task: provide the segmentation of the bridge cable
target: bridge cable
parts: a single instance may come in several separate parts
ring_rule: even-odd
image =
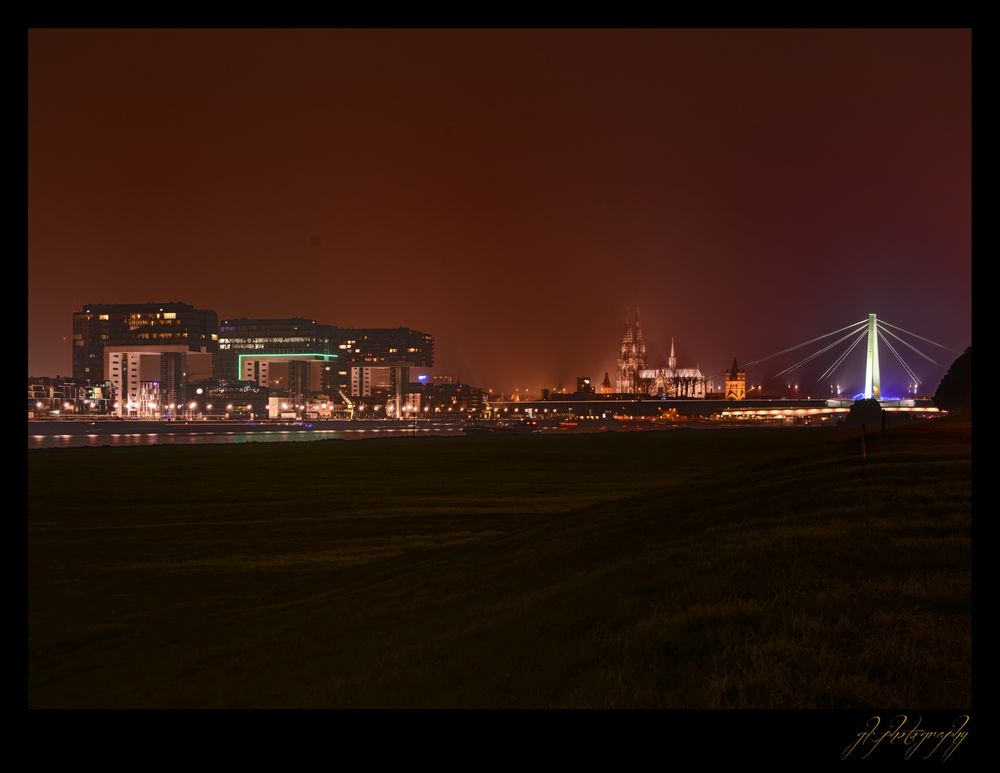
[[[955,350],[907,330],[879,318],[876,322],[880,325],[884,324],[922,340],[933,344],[955,354],[960,354],[963,353]]]
[[[784,349],[762,358],[746,362],[742,366],[743,371],[744,370],[768,360],[781,355],[836,334],[845,330],[854,329],[844,337],[849,337],[861,327],[868,325],[867,320],[863,320],[847,326],[788,348]],[[706,380],[709,378],[723,375],[726,369],[725,369],[706,375]]]
[[[812,354],[795,364],[781,371],[760,385],[766,386],[781,376],[802,366],[833,348],[854,335],[859,331],[853,330],[839,339]]]
[[[878,331],[878,334],[890,351],[896,358],[910,377],[916,383],[920,385],[921,381],[914,371],[908,365],[884,335],[882,331]]]
[[[825,379],[833,376],[853,349],[866,337],[868,331],[862,331],[853,342],[827,370],[818,378],[816,383],[819,383]]]
[[[894,333],[890,330],[886,329],[885,332],[897,339],[928,361],[939,367],[945,367],[922,352],[914,346]]]
[[[794,350],[836,334],[837,333],[854,328],[858,328],[862,325],[867,325],[867,320],[863,320],[847,326],[788,348],[784,349],[762,358],[744,363],[744,368],[752,366]]]

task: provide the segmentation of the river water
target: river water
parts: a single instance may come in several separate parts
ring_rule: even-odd
[[[250,432],[230,430],[213,430],[202,432],[168,432],[64,434],[31,434],[29,427],[28,449],[115,446],[185,445],[231,443],[304,442],[335,439],[346,440],[357,440],[384,437],[439,436],[453,436],[464,435],[460,427],[432,427],[422,428],[387,428],[336,430],[259,430]]]

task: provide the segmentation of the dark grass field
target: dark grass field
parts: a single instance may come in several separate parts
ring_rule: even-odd
[[[938,421],[875,436],[863,461],[857,431],[833,428],[694,430],[545,437],[417,438],[353,442],[56,450],[29,452],[29,705],[35,707],[966,707],[971,704],[970,425]]]

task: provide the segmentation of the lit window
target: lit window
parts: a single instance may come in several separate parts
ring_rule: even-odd
[[[176,319],[176,313],[170,312],[166,312],[162,315],[164,319]]]
[[[99,316],[99,320],[105,320],[105,321],[109,320],[109,315],[107,314],[100,314]]]

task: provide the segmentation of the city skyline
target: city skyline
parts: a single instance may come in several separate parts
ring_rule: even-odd
[[[69,373],[71,312],[85,304],[177,299],[228,317],[307,317],[340,326],[409,327],[435,335],[438,372],[487,386],[540,388],[612,372],[626,306],[639,306],[652,366],[664,360],[673,336],[680,360],[710,372],[769,353],[872,312],[962,350],[970,340],[970,33],[966,30],[444,30],[112,30],[33,30],[29,32],[29,374]]]
[[[972,443],[972,28],[845,29],[418,29],[28,28],[28,315],[25,701],[28,709],[317,710],[666,710],[707,738],[710,758],[747,757],[736,731],[762,738],[745,720],[779,708],[780,759],[976,759],[973,644]],[[726,709],[718,720],[684,719],[698,709]],[[815,728],[815,709],[834,719]]]

